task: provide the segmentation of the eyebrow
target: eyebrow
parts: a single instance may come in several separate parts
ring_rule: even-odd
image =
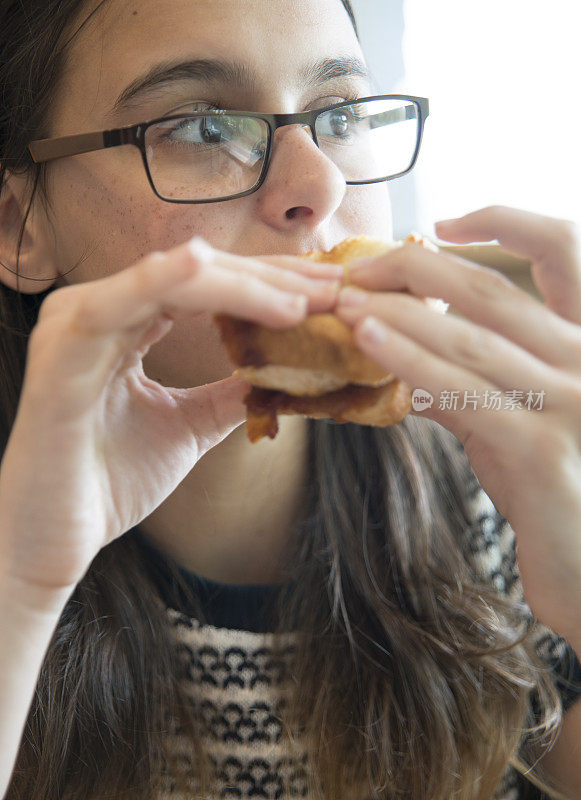
[[[179,62],[162,62],[151,67],[148,72],[131,82],[118,96],[109,114],[112,115],[130,106],[143,96],[155,90],[173,83],[193,80],[208,83],[221,84],[237,88],[256,89],[258,81],[255,73],[244,64],[225,60],[211,59],[197,59]],[[347,56],[325,59],[309,64],[300,71],[299,78],[302,84],[315,86],[340,77],[359,77],[371,82],[371,76],[364,62],[355,57]]]

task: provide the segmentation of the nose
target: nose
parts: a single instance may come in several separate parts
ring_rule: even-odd
[[[346,188],[345,179],[336,165],[324,155],[314,142],[308,125],[288,125],[275,131],[271,161],[265,182],[257,192],[258,214],[266,224],[281,231],[290,232],[302,226],[311,231],[331,217],[342,203]]]

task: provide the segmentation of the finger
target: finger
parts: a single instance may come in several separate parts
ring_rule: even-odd
[[[543,390],[550,393],[549,388],[559,383],[559,373],[554,369],[513,343],[492,331],[461,318],[438,314],[421,301],[409,295],[377,292],[364,294],[366,301],[360,306],[345,306],[340,303],[336,311],[338,317],[352,326],[369,315],[389,323],[390,329],[397,331],[451,364],[463,369],[470,381],[477,377],[503,390],[518,391],[524,396],[528,392]],[[344,289],[339,300],[349,297],[349,291]],[[467,390],[471,388],[470,382],[462,388]]]
[[[334,264],[314,261],[303,257],[284,255],[277,255],[273,256],[260,256],[260,260],[283,269],[288,269],[310,277],[328,279],[337,279],[342,280],[345,274],[345,270],[342,266]]]
[[[71,387],[69,394],[79,408],[88,408],[94,401],[95,393],[102,389],[129,354],[147,345],[148,335],[163,335],[163,326],[156,332],[155,321],[160,318],[173,319],[172,313],[181,308],[192,312],[226,313],[276,328],[292,327],[306,316],[307,296],[286,293],[253,276],[213,266],[218,256],[198,238],[166,253],[152,253],[133,266],[106,278],[59,289],[49,295],[43,303],[29,342],[25,381],[30,397],[40,401],[48,380],[62,387]]]
[[[184,389],[169,387],[164,387],[164,391],[168,393],[180,408],[196,438],[199,449],[198,458],[221,441],[230,433],[245,421],[247,410],[243,399],[251,388],[248,383],[235,376],[231,376],[222,380],[192,388]]]
[[[308,309],[309,313],[318,313],[330,310],[333,306],[342,283],[334,273],[335,280],[322,279],[309,272],[308,263],[293,257],[244,257],[220,251],[215,251],[219,256],[218,263],[220,267],[254,276],[284,291],[299,294],[304,294],[309,298]],[[295,268],[298,263],[300,269]]]
[[[443,425],[459,438],[465,438],[468,432],[476,433],[481,439],[502,452],[510,442],[521,441],[515,431],[515,426],[528,424],[528,417],[535,412],[516,407],[513,411],[498,411],[492,406],[475,408],[472,402],[467,402],[463,409],[464,392],[469,391],[469,397],[484,398],[494,392],[501,393],[499,388],[430,352],[416,342],[373,317],[368,317],[358,322],[354,330],[355,341],[362,350],[379,364],[412,387],[421,387],[440,401],[422,415]]]
[[[541,360],[554,366],[579,371],[581,363],[581,336],[578,326],[567,321],[533,298],[495,270],[480,266],[451,255],[433,252],[414,244],[409,244],[378,257],[373,264],[361,269],[352,269],[350,282],[367,290],[397,292],[406,291],[418,297],[441,297],[462,315],[474,322],[485,327],[514,342]]]
[[[442,239],[459,243],[498,240],[503,247],[520,256],[530,258],[533,262],[531,274],[534,282],[549,307],[565,318],[577,323],[581,322],[581,236],[578,226],[571,222],[503,206],[491,206],[454,220],[443,221],[436,224],[436,232]]]
[[[444,240],[459,243],[483,242],[497,239],[501,245],[517,255],[535,260],[541,260],[553,251],[554,247],[563,244],[563,229],[571,223],[551,217],[506,206],[497,205],[484,208],[455,219],[443,220],[436,223],[436,233]]]
[[[218,266],[221,255],[197,239],[165,253],[153,253],[134,266],[88,285],[79,284],[72,288],[78,297],[77,302],[72,304],[74,317],[72,324],[74,332],[96,336],[116,334],[125,331],[133,331],[158,315],[184,309],[193,313],[205,311],[227,313],[273,327],[287,327],[296,323],[306,315],[307,297],[283,291],[242,270],[233,270]]]

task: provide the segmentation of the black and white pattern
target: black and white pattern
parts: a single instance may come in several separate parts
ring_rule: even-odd
[[[290,676],[287,668],[294,648],[292,634],[281,636],[220,628],[204,625],[172,609],[167,609],[167,615],[187,677],[186,690],[203,722],[205,746],[214,766],[219,798],[258,798],[307,797],[306,752],[300,744],[300,731],[296,733],[298,750],[291,758],[282,739],[281,718],[288,700]],[[189,744],[175,726],[172,735],[172,750],[181,757],[181,766],[186,774],[192,774],[192,790],[195,786],[193,765],[188,757]],[[187,800],[173,791],[170,778],[167,793],[159,800]],[[284,781],[290,789],[283,795]]]
[[[290,679],[288,662],[294,648],[292,633],[280,635],[222,628],[204,624],[171,608],[165,608],[167,617],[186,676],[186,689],[204,725],[205,747],[214,766],[218,793],[206,800],[260,798],[307,797],[306,752],[302,744],[301,731],[295,731],[296,753],[288,754],[279,719],[289,698]],[[499,592],[524,602],[515,556],[514,532],[479,487],[471,495],[471,525],[466,544],[466,556],[483,580],[493,585]],[[172,751],[180,756],[180,769],[191,778],[192,794],[187,796],[174,791],[174,780],[168,774],[162,800],[189,800],[195,792],[194,769],[187,740],[175,729],[170,733]],[[536,626],[534,634],[538,650],[547,663],[554,667],[568,652],[567,643],[542,626]],[[514,769],[508,768],[493,800],[519,800],[518,778]],[[290,793],[283,793],[283,778],[291,788]]]

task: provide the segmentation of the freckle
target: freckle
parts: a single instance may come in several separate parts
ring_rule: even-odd
[[[138,15],[138,11],[133,11],[133,16],[137,16]]]

